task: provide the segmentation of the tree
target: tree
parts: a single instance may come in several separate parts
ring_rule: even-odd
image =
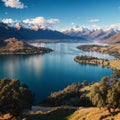
[[[107,77],[105,78],[104,78],[100,81],[98,85],[93,87],[90,92],[90,98],[93,104],[98,107],[103,107],[107,108],[110,113],[112,114],[114,113],[116,109],[120,108],[120,81],[116,79],[112,78],[114,79]],[[117,78],[119,79],[118,75]],[[115,74],[114,72],[113,74]]]
[[[108,90],[107,98],[107,102],[108,102],[107,106],[110,110],[111,107],[115,112],[115,109],[120,108],[120,81],[114,81],[111,87],[112,88]]]
[[[0,108],[2,111],[0,112],[9,112],[13,117],[18,118],[16,117],[21,116],[22,113],[27,109],[31,109],[31,107],[33,103],[34,98],[34,94],[30,91],[32,90],[29,90],[27,86],[25,85],[20,84],[20,81],[18,80],[13,80],[6,78],[1,80],[0,81]]]
[[[109,86],[108,87],[107,81],[108,83],[108,78],[103,78],[99,84],[99,85],[93,87],[90,92],[90,98],[93,104],[94,105],[100,108],[103,107],[107,106],[106,105],[106,101],[107,97],[106,99],[107,95],[107,91]]]

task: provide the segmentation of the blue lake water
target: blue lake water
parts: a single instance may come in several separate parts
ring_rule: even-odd
[[[86,80],[89,82],[95,81],[99,81],[103,76],[107,76],[111,74],[113,70],[107,68],[99,67],[101,66],[85,65],[79,64],[74,61],[74,57],[78,55],[88,55],[95,56],[100,58],[104,58],[113,59],[113,57],[94,52],[84,52],[75,48],[77,46],[85,43],[49,43],[47,44],[35,44],[33,45],[39,46],[43,46],[51,48],[55,51],[42,55],[16,55],[0,56],[0,78],[2,78],[6,77],[19,79],[21,82],[27,84],[32,91],[36,94],[36,102],[38,102],[42,100],[48,96],[52,92],[60,90],[72,83],[75,82]]]

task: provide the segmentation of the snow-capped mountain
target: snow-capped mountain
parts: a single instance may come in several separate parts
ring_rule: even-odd
[[[50,39],[54,40],[61,39],[75,39],[79,37],[72,37],[68,35],[62,33],[58,31],[49,29],[41,29],[43,28],[35,29],[36,28],[32,29],[34,28],[31,29],[26,27],[19,23],[15,24],[14,25],[14,26],[10,24],[8,25],[9,24],[5,24],[1,22],[0,23],[0,39],[4,39],[11,38],[16,37],[14,38],[25,40],[33,40],[37,39],[35,40],[42,39]]]
[[[90,40],[105,40],[113,36],[117,33],[120,32],[120,26],[112,26],[104,28],[99,28],[101,27],[93,28],[83,27],[79,26],[81,27],[77,26],[74,26],[74,27],[64,31],[62,32],[64,33],[71,36],[75,36],[84,38]]]

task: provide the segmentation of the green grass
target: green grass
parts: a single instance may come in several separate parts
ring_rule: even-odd
[[[67,120],[67,117],[74,113],[75,111],[76,110],[68,109],[60,109],[56,110],[52,112],[45,114],[33,114],[25,116],[27,119],[28,120]]]

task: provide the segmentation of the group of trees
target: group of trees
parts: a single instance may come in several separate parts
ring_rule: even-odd
[[[5,79],[0,80],[0,112],[3,113],[9,113],[13,116],[11,117],[14,118],[20,119],[20,117],[25,110],[31,109],[31,107],[33,103],[34,98],[34,94],[30,91],[26,85],[22,85],[19,80],[11,80],[7,78]]]
[[[87,107],[92,105],[91,101],[89,99],[86,95],[86,91],[81,91],[82,88],[88,85],[89,84],[85,81],[82,82],[74,83],[73,83],[70,85],[69,85],[65,88],[64,89],[57,92],[52,93],[48,98],[44,100],[40,103],[41,105],[52,106],[68,105],[71,106],[78,106]]]
[[[53,106],[65,105],[80,106],[87,107],[96,106],[100,108],[107,108],[107,109],[111,114],[115,113],[116,110],[120,109],[120,71],[118,70],[119,71],[115,71],[110,77],[106,77],[102,78],[102,80],[96,84],[92,84],[91,86],[92,86],[91,88],[89,84],[88,84],[77,82],[79,83],[74,83],[71,85],[70,85],[64,89],[60,91],[52,93],[47,99],[41,102],[42,105]],[[88,86],[89,89],[84,91],[81,91],[82,88],[85,88],[85,86]]]
[[[97,65],[110,67],[108,66],[110,66],[110,61],[107,59],[103,59],[91,56],[85,56],[87,55],[83,56],[76,56],[74,60],[77,62],[87,64]]]
[[[111,77],[105,77],[98,83],[99,84],[95,86],[91,89],[90,94],[90,98],[93,104],[96,106],[101,108],[102,107],[107,108],[109,112],[113,114],[118,109],[120,109],[120,83],[119,78],[120,80],[120,71],[117,71],[113,73]]]
[[[80,55],[82,56],[77,56],[75,57],[79,60],[98,60],[98,58],[96,57],[84,55]]]

